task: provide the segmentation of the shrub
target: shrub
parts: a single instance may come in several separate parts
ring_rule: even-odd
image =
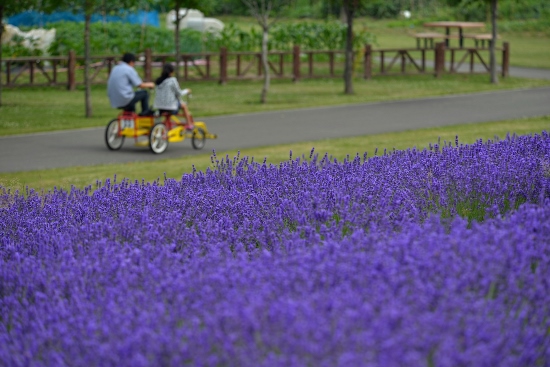
[[[339,22],[333,21],[321,23],[310,22],[288,23],[283,23],[274,25],[269,32],[269,49],[274,50],[290,50],[294,45],[298,45],[304,49],[309,50],[345,49],[346,26]],[[235,51],[258,51],[261,47],[261,41],[262,35],[260,31],[253,27],[250,31],[244,31],[238,28],[233,24],[228,24],[219,37],[210,38],[207,44],[207,48],[212,49],[218,49],[221,47],[226,47],[230,50]],[[356,30],[354,40],[354,48],[359,49],[363,47],[365,43],[370,43],[374,41],[374,36],[364,30]]]
[[[91,55],[121,54],[128,52],[139,53],[149,48],[155,53],[171,53],[175,52],[173,31],[152,27],[121,23],[91,23]],[[346,27],[338,22],[328,22],[319,24],[310,22],[302,22],[297,24],[276,24],[270,32],[269,48],[275,50],[290,50],[295,43],[308,50],[335,49],[344,49]],[[225,47],[233,51],[259,51],[261,47],[261,32],[255,28],[245,31],[229,23],[220,34],[204,33],[189,29],[182,29],[180,37],[180,48],[182,53],[189,53],[207,51],[219,51],[220,47]],[[70,50],[74,50],[78,55],[84,55],[84,46],[83,42],[84,28],[83,23],[65,22],[48,24],[48,28],[56,28],[56,38],[49,50],[52,55],[66,55]],[[353,41],[357,50],[366,43],[374,41],[374,37],[364,30],[358,30]]]
[[[175,49],[173,31],[149,26],[144,27],[134,24],[112,22],[114,23],[91,23],[90,28],[91,51],[92,55],[121,54],[128,52],[139,53],[148,48],[152,49],[154,53],[173,53]],[[48,24],[48,28],[56,28],[56,38],[50,49],[51,55],[66,55],[70,50],[74,50],[78,55],[84,55],[84,24],[72,22],[59,22]],[[196,30],[185,29],[181,31],[180,46],[182,52],[202,52],[202,34]]]

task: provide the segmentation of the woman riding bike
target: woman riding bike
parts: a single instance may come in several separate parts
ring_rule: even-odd
[[[182,99],[182,96],[192,93],[190,89],[181,90],[177,79],[173,76],[174,72],[174,68],[172,64],[168,63],[163,65],[161,76],[155,80],[156,90],[154,104],[154,108],[159,110],[160,113],[166,113],[174,115],[178,114],[180,108],[182,109],[186,122],[185,126],[186,130],[192,130],[194,126],[193,119],[186,104]]]

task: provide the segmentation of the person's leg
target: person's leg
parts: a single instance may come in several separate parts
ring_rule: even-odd
[[[124,111],[133,112],[135,112],[135,106],[136,102],[133,100],[125,106],[123,108]]]
[[[136,99],[136,104],[138,100],[141,104],[142,112],[148,112],[149,110],[149,95],[148,91],[144,90],[139,90],[137,91],[136,91],[134,99]]]
[[[145,112],[149,110],[149,95],[147,91],[145,90],[138,90],[137,92],[136,90],[134,97],[124,108],[125,111],[130,111],[135,112],[135,106],[138,102],[142,102],[141,103],[142,112]]]
[[[183,104],[182,103],[181,108],[183,111],[186,119],[187,125],[193,125],[193,120],[188,108],[187,105]]]

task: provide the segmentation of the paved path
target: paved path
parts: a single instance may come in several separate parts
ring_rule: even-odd
[[[197,154],[209,153],[214,149],[218,152],[229,150],[332,138],[374,134],[463,123],[485,122],[534,116],[550,115],[550,87],[543,88],[459,95],[412,100],[271,112],[205,118],[208,128],[219,136],[217,140],[208,140],[205,148],[200,151],[193,150],[189,141],[171,144],[163,155],[154,155],[146,148],[134,147],[131,139],[127,140],[122,149],[114,152],[107,150],[104,141],[104,128],[97,128],[6,137],[0,137],[0,172],[26,171],[39,169],[137,161],[151,161]]]

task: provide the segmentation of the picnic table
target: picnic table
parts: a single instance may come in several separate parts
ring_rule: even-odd
[[[447,48],[449,45],[449,39],[453,37],[451,34],[451,28],[458,28],[458,33],[459,45],[462,49],[464,42],[464,38],[466,38],[463,31],[465,29],[480,28],[484,28],[485,24],[481,22],[474,22],[452,21],[437,21],[431,22],[424,23],[424,27],[434,27],[445,28],[445,41]]]

